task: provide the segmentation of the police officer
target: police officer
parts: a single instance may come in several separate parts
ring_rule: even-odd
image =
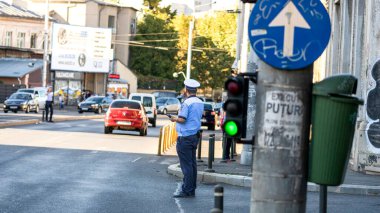
[[[200,99],[196,97],[196,93],[197,89],[201,84],[195,80],[191,79],[188,79],[184,81],[185,87],[185,94],[186,98],[184,102],[182,103],[181,108],[177,117],[172,116],[171,119],[172,122],[177,122],[176,126],[176,130],[178,135],[176,147],[178,156],[180,161],[180,166],[184,177],[181,191],[173,196],[175,198],[195,197],[196,182],[197,176],[196,151],[199,139],[199,135],[198,133],[201,127],[201,118],[203,113],[204,107],[203,103]]]

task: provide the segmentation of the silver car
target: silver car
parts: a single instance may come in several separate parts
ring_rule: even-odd
[[[166,114],[170,113],[177,114],[179,110],[181,105],[179,100],[177,98],[173,98],[163,97],[162,98],[158,98],[156,99],[156,103],[158,110],[158,114]]]

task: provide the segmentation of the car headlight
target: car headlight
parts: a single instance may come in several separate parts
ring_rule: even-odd
[[[98,104],[93,104],[90,106],[94,107],[98,107]]]
[[[164,106],[159,106],[159,110],[163,110],[164,108]]]

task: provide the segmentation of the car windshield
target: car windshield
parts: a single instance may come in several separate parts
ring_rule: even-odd
[[[18,92],[22,92],[29,93],[33,94],[34,92],[34,90],[28,89],[19,89]]]
[[[136,109],[140,110],[141,108],[140,109],[140,104],[136,102],[128,101],[115,101],[111,104],[111,108],[121,108]]]
[[[156,101],[157,104],[164,104],[167,100],[167,98],[158,98]]]
[[[30,94],[22,94],[16,93],[12,95],[11,94],[10,99],[18,99],[27,100],[31,97]]]
[[[86,100],[86,101],[90,102],[94,102],[99,103],[103,100],[103,97],[91,97]]]
[[[212,105],[210,104],[204,104],[204,110],[213,110]]]

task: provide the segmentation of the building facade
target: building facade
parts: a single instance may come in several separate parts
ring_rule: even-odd
[[[332,25],[332,33],[330,42],[326,52],[326,65],[324,74],[326,77],[337,74],[352,74],[358,78],[358,89],[356,95],[364,100],[365,104],[359,108],[354,140],[350,162],[351,168],[355,170],[373,172],[380,172],[380,101],[380,1],[376,0],[329,0],[327,3]]]
[[[132,34],[136,33],[136,9],[125,5],[97,0],[49,0],[49,15],[58,23],[73,25],[86,27],[105,28],[112,28],[112,59],[121,61],[124,64],[128,64],[129,54],[129,42]],[[67,78],[61,79],[57,78],[57,87],[69,87],[82,88],[82,90],[90,90],[93,94],[104,95],[107,90],[108,73],[97,73],[85,72],[81,75],[76,75],[79,79],[68,80]],[[28,9],[44,14],[45,4],[45,0],[29,0],[27,4]],[[132,72],[126,67],[126,72]],[[129,81],[134,79],[123,79]],[[63,75],[68,77],[68,74]]]

